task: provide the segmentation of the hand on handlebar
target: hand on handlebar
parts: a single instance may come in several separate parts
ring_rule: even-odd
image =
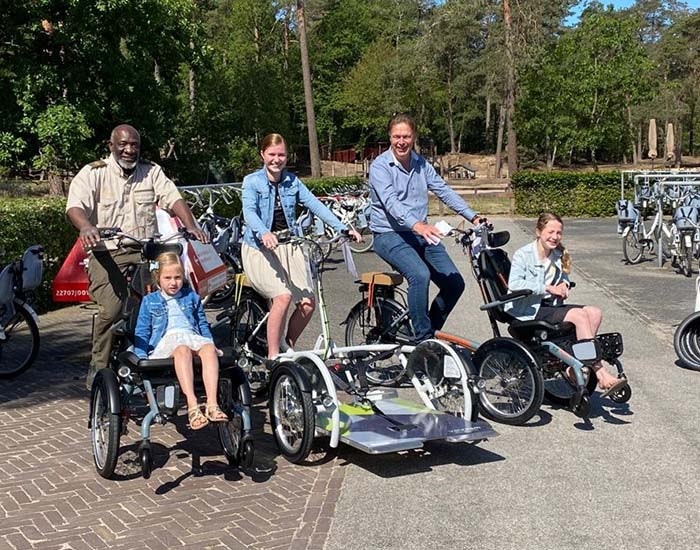
[[[101,238],[100,232],[97,227],[91,225],[83,227],[80,231],[79,237],[84,248],[87,249],[91,248],[95,246],[100,242]]]
[[[188,233],[202,243],[209,243],[209,237],[206,232],[201,229],[197,227],[193,229],[187,229]]]
[[[357,231],[354,229],[349,229],[348,232],[348,236],[352,238],[355,242],[359,243],[363,242],[363,238],[361,234]]]

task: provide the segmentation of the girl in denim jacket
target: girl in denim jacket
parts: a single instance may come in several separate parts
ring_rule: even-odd
[[[196,431],[211,422],[227,421],[228,417],[220,408],[217,402],[217,391],[219,366],[217,353],[199,296],[188,286],[184,286],[184,269],[178,256],[173,253],[164,253],[157,258],[158,266],[153,275],[159,289],[144,297],[141,303],[135,331],[135,353],[140,357],[154,359],[172,357],[181,390],[186,397],[189,426]],[[194,389],[193,356],[200,357],[207,402],[203,415],[197,400]]]

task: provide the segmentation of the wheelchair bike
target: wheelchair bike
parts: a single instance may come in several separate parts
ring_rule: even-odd
[[[479,309],[487,311],[494,336],[501,337],[498,322],[507,325],[509,334],[516,340],[523,343],[535,358],[542,372],[545,397],[553,404],[567,406],[579,417],[587,417],[590,411],[590,396],[597,388],[597,379],[590,366],[602,360],[615,367],[618,379],[626,378],[620,358],[623,352],[623,336],[617,332],[598,334],[594,339],[577,341],[574,324],[568,322],[556,323],[534,320],[520,321],[503,310],[506,303],[521,299],[532,294],[530,290],[509,291],[507,284],[511,265],[507,253],[501,248],[511,239],[508,231],[494,232],[492,224],[484,223],[475,228],[464,230],[455,229],[456,240],[469,257],[473,275],[478,283],[485,303]],[[608,395],[615,403],[628,402],[632,395],[631,387],[627,384]],[[571,367],[575,376],[575,382],[565,375],[567,367]]]
[[[148,290],[150,282],[150,264],[163,252],[183,253],[181,243],[152,240],[141,241],[116,229],[100,229],[103,240],[114,239],[120,247],[126,244],[140,250],[141,261],[128,267],[125,273],[129,291],[120,315],[111,327],[113,342],[108,366],[98,371],[92,384],[88,419],[94,463],[99,475],[105,478],[113,477],[118,459],[121,436],[125,433],[126,423],[130,418],[139,424],[141,441],[137,449],[143,478],[149,478],[154,467],[150,438],[150,430],[153,423],[164,424],[176,415],[179,408],[180,393],[172,359],[141,359],[129,349],[133,344],[134,332],[141,299]],[[232,466],[252,467],[254,456],[250,409],[251,400],[250,391],[244,374],[236,364],[237,357],[229,352],[219,359],[218,403],[228,417],[228,421],[215,423],[224,454]],[[200,395],[203,389],[200,377],[195,376],[195,389]],[[202,367],[199,358],[194,357],[195,374]],[[174,237],[189,238],[189,234],[182,230]]]
[[[276,356],[275,364],[269,374],[269,408],[273,435],[283,456],[292,463],[305,463],[316,437],[325,437],[331,449],[336,447],[342,442],[369,454],[381,454],[422,448],[425,442],[439,440],[451,442],[478,442],[498,435],[488,423],[479,419],[469,358],[463,356],[449,343],[432,339],[410,346],[377,343],[373,345],[338,346],[332,341],[322,281],[323,243],[303,237],[289,237],[288,242],[309,248],[310,263],[315,284],[322,330],[312,350],[289,350]],[[378,361],[393,360],[401,363],[417,397],[412,399],[392,388],[370,386],[367,375]],[[334,238],[335,242],[348,236],[340,235]]]

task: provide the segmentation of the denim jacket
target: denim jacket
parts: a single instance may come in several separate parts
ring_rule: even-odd
[[[143,297],[141,304],[135,330],[134,351],[138,357],[145,358],[153,351],[165,333],[168,326],[167,305],[159,289]],[[189,321],[192,331],[204,337],[213,338],[205,315],[203,306],[199,297],[189,286],[184,286],[177,297],[175,298]]]
[[[269,182],[264,166],[263,168],[245,177],[243,181],[242,198],[242,209],[246,227],[243,238],[244,243],[256,249],[260,248],[262,235],[270,231],[273,222],[275,201],[275,192],[274,185]],[[339,232],[347,229],[327,207],[323,205],[295,175],[285,170],[278,185],[281,205],[289,228],[295,235],[299,235],[299,229],[296,223],[296,205],[300,204],[306,207],[328,225]]]
[[[517,250],[513,255],[508,283],[509,290],[513,291],[525,289],[529,289],[534,292],[529,296],[506,304],[503,310],[520,320],[530,320],[534,319],[546,294],[545,287],[545,262],[539,258],[537,250],[537,242],[534,241]],[[562,254],[560,250],[555,249],[550,254],[550,258],[561,270],[561,258]],[[563,279],[568,285],[568,276],[563,273]]]

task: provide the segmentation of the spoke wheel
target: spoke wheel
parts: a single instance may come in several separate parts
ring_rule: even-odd
[[[302,463],[310,452],[314,437],[315,423],[315,411],[310,393],[303,392],[297,378],[302,372],[294,372],[294,366],[283,364],[276,368],[270,400],[271,421],[273,433],[277,444],[283,456],[292,463]],[[302,368],[296,367],[300,371]]]
[[[267,312],[267,302],[254,292],[250,291],[244,293],[231,318],[231,341],[236,350],[248,359],[248,364],[243,368],[249,383],[251,391],[255,395],[263,394],[266,390],[268,382],[266,369],[252,356],[267,357],[266,324],[263,320]]]
[[[644,247],[640,242],[637,234],[634,230],[630,230],[624,237],[622,242],[623,256],[626,261],[631,264],[638,264],[643,259]]]
[[[365,299],[355,305],[346,319],[345,342],[347,346],[356,346],[366,344],[393,344],[413,340],[413,332],[410,321],[403,308],[393,300],[385,298],[376,298],[374,307],[368,308]],[[396,359],[392,358],[387,360],[376,361],[367,367],[366,377],[370,383],[378,385],[394,385],[403,377],[404,367]]]
[[[232,264],[230,259],[226,255],[222,255],[222,259],[227,270],[226,284],[212,293],[209,299],[209,303],[216,305],[220,305],[230,299],[235,289],[235,283],[236,267]]]
[[[541,372],[536,361],[528,350],[513,340],[498,337],[483,344],[475,352],[473,360],[479,371],[479,379],[480,385],[479,402],[483,415],[501,424],[522,425],[535,415],[540,408],[544,397],[544,384]]]
[[[101,477],[109,479],[113,475],[117,462],[121,430],[121,420],[120,415],[111,413],[111,409],[109,401],[109,393],[103,376],[114,375],[110,372],[106,375],[98,374],[93,385],[91,411],[92,409],[90,429],[93,457],[96,468]]]
[[[17,376],[29,368],[33,363],[38,353],[40,337],[37,325],[30,312],[21,303],[13,302],[15,314],[3,323],[4,339],[0,341],[0,379],[7,379]]]

